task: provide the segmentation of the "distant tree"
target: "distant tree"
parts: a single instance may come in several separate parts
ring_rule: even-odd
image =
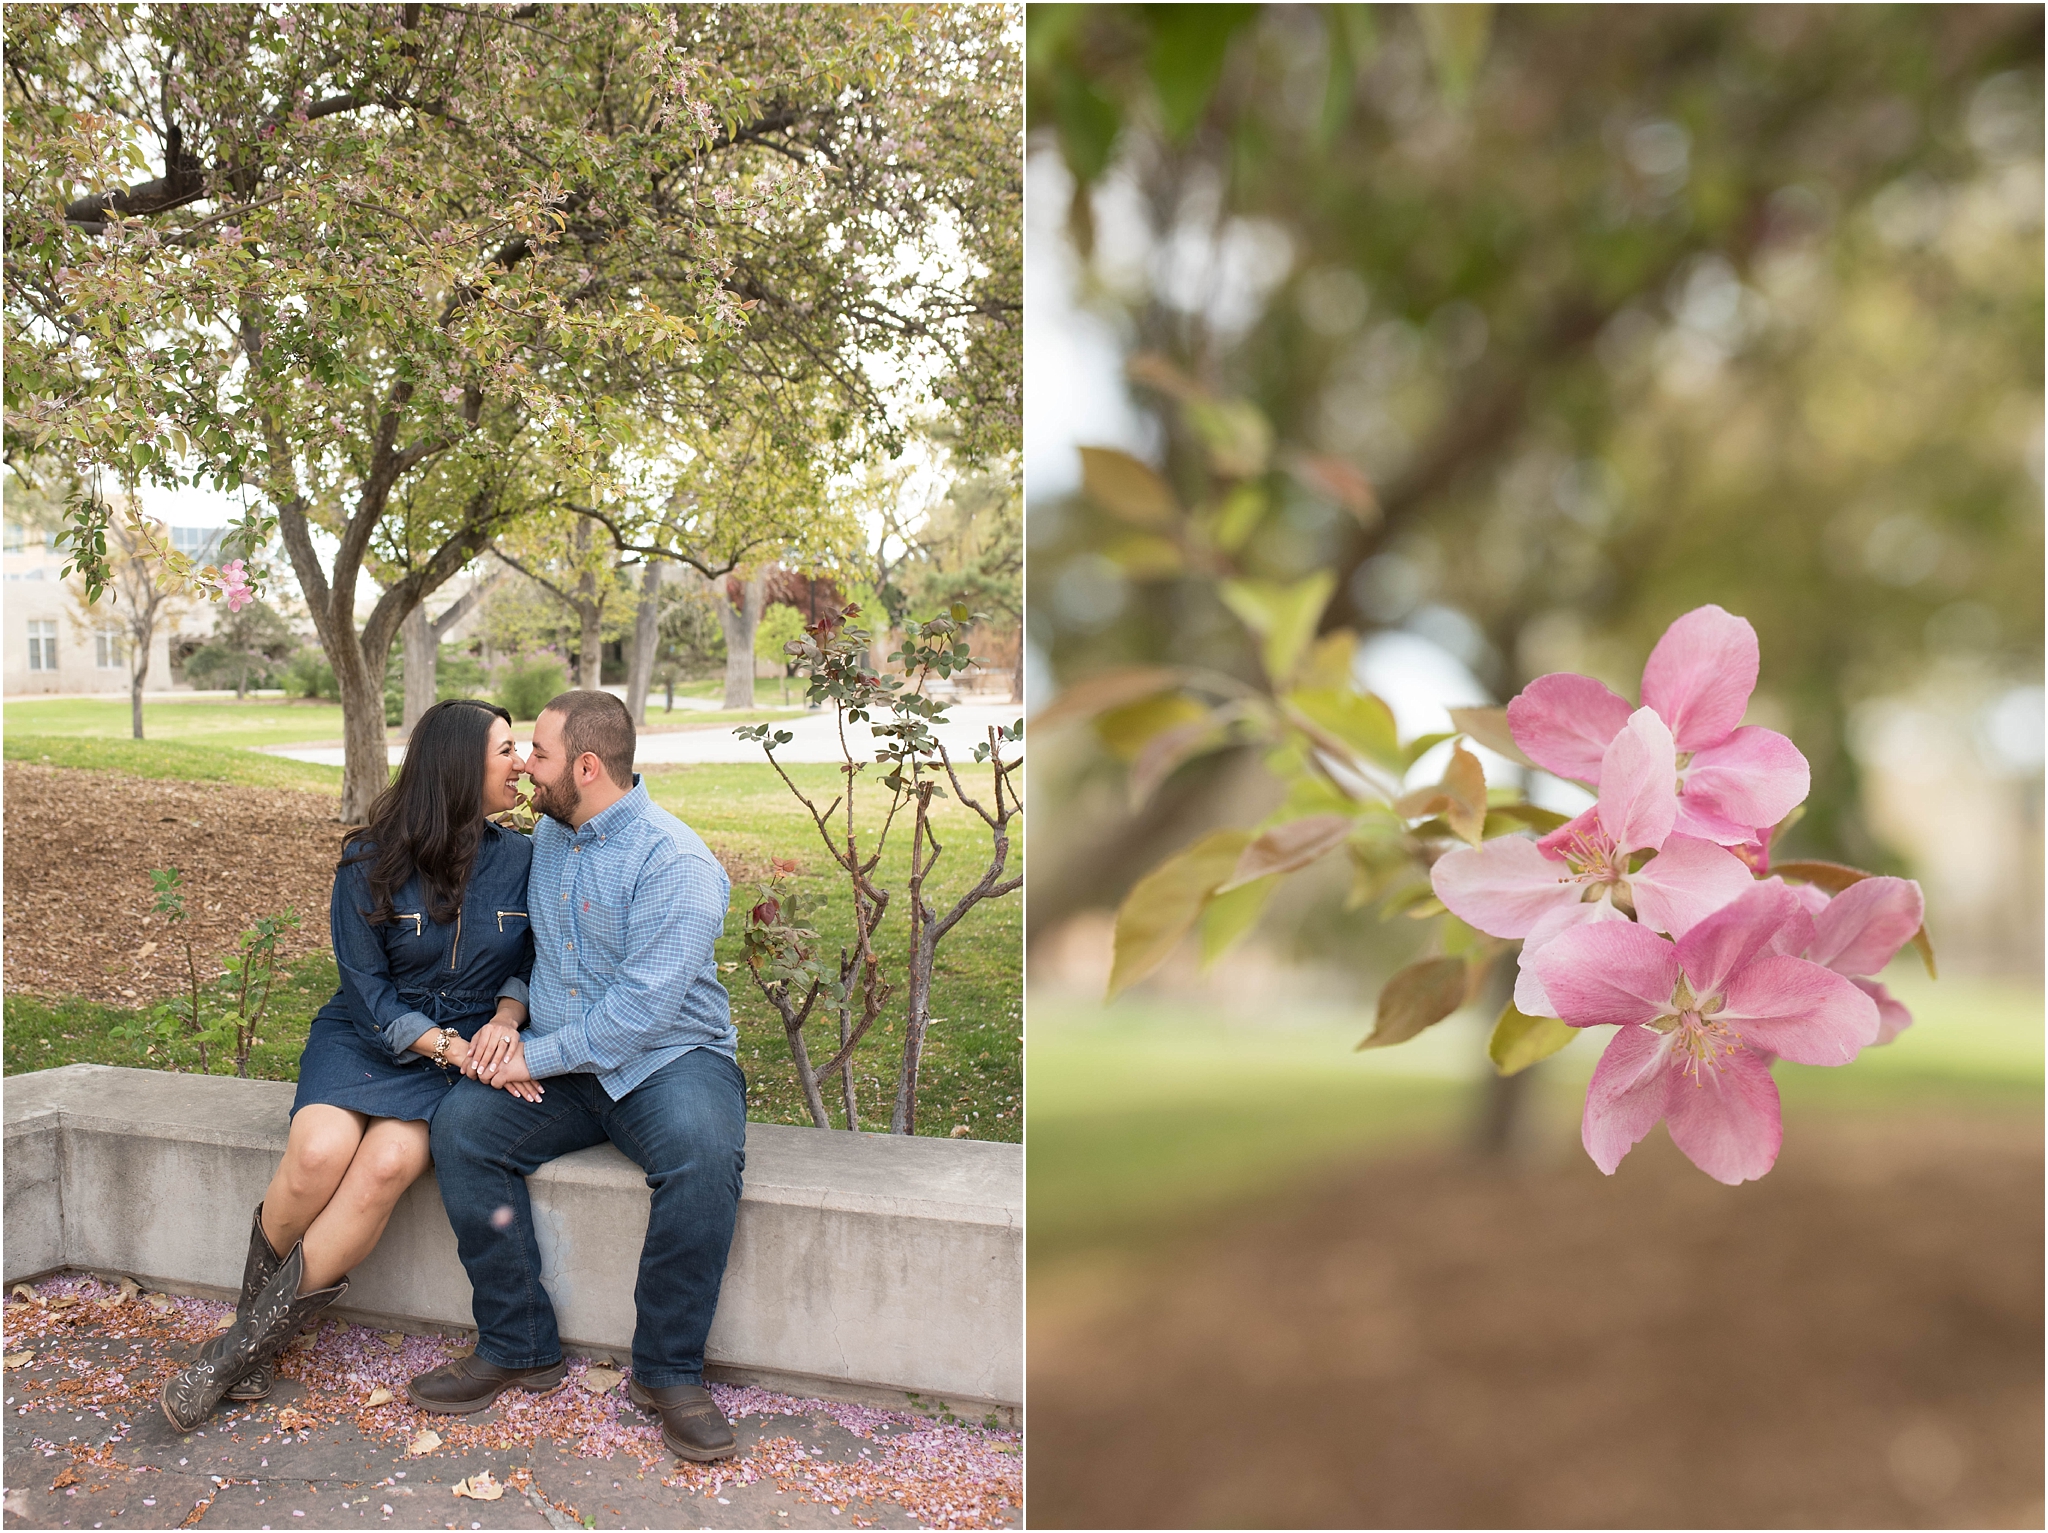
[[[245,697],[250,685],[267,686],[298,650],[299,639],[283,616],[265,602],[256,599],[237,612],[218,608],[212,638],[189,655],[183,664],[186,678],[196,686],[232,684],[239,698]]]

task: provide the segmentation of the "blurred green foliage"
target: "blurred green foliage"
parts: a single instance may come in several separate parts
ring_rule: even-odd
[[[1039,6],[1028,12],[1031,151],[1061,160],[1082,303],[1109,318],[1131,354],[1172,364],[1134,368],[1133,398],[1158,407],[1174,371],[1272,423],[1272,462],[1229,529],[1238,571],[1279,583],[1327,569],[1337,582],[1325,627],[1413,630],[1456,654],[1501,702],[1543,671],[1581,669],[1632,695],[1641,658],[1674,615],[1711,600],[1752,620],[1765,656],[1757,715],[1792,735],[1814,765],[1814,793],[1787,850],[1876,866],[1888,858],[1860,817],[1858,772],[1845,740],[1854,707],[1939,671],[1988,689],[2039,681],[2042,614],[2042,12],[2026,7]],[[1063,683],[1121,662],[1191,662],[1255,677],[1258,663],[1210,573],[1159,558],[1158,541],[1082,496],[1031,505],[1031,632]],[[1166,481],[1189,498],[1220,428],[1158,409],[1159,457]],[[1098,839],[1071,875],[1087,898],[1046,889],[1045,911],[1108,900],[1154,857],[1104,855]],[[1105,752],[1073,770],[1119,773]]]

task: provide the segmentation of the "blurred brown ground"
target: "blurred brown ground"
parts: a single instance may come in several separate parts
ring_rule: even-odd
[[[1580,1155],[1497,1168],[1445,1151],[1358,1162],[1146,1249],[1068,1253],[1033,1265],[1030,1318],[1029,1522],[1036,1527],[2041,1527],[2043,1519],[2043,1142],[2040,1122],[2013,1114],[1807,1115],[1791,1124],[1779,1166],[1760,1183],[1725,1189],[1687,1165],[1659,1129],[1608,1180]]]

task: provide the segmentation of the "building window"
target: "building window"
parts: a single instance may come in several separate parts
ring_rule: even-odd
[[[9,522],[0,527],[0,550],[11,553],[18,553],[25,551],[25,534],[22,525]]]
[[[54,672],[57,668],[56,641],[56,623],[52,621],[30,621],[28,625],[29,633],[29,669],[33,672]]]
[[[95,636],[95,667],[103,670],[118,669],[123,665],[123,632],[117,627],[108,627],[97,630]]]
[[[171,531],[173,548],[178,551],[202,560],[209,558],[217,551],[224,529],[203,527],[173,527]]]

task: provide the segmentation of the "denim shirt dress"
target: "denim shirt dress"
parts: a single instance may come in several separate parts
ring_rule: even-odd
[[[487,823],[455,920],[435,923],[416,874],[393,900],[394,921],[370,925],[369,858],[345,861],[336,872],[330,909],[330,930],[342,986],[314,1018],[301,1062],[293,1112],[316,1102],[379,1117],[428,1121],[460,1073],[411,1050],[412,1043],[433,1027],[448,1026],[467,1039],[492,1018],[501,996],[526,1002],[534,955],[526,897],[532,845],[526,836]]]

